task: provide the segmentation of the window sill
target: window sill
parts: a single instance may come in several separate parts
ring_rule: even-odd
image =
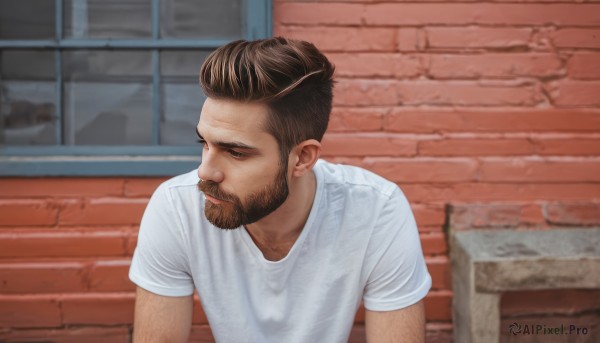
[[[197,168],[200,162],[200,156],[176,156],[25,156],[0,156],[0,177],[30,177],[53,176],[172,176],[184,173]]]

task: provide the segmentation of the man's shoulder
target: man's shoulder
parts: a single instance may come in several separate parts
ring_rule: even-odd
[[[190,187],[196,187],[199,181],[196,169],[186,173],[175,176],[165,181],[159,185],[158,189],[174,189]]]
[[[176,198],[183,196],[189,195],[189,192],[197,192],[197,186],[199,179],[197,175],[197,170],[192,170],[192,171],[175,176],[161,183],[155,190],[152,197],[157,201],[163,201],[172,202]]]
[[[196,170],[194,170],[187,173],[175,176],[165,181],[158,186],[154,192],[145,211],[173,219],[173,216],[185,216],[189,215],[193,216],[198,213],[198,208],[202,208],[201,197],[197,185],[199,179]]]
[[[389,196],[399,188],[396,184],[366,169],[356,166],[328,162],[320,159],[315,168],[320,175],[322,180],[326,184],[336,184],[344,188],[368,188],[384,195]]]

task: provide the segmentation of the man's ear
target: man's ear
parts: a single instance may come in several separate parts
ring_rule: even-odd
[[[321,154],[321,143],[314,139],[310,139],[304,141],[300,143],[294,147],[293,152],[290,157],[292,165],[290,167],[291,172],[294,177],[298,177],[302,176],[311,171]]]

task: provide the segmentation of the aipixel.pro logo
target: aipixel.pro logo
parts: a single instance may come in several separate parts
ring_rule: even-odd
[[[588,327],[579,327],[573,324],[569,325],[562,324],[559,326],[549,326],[542,324],[526,324],[522,325],[514,321],[508,328],[510,333],[513,335],[588,335],[589,331]]]

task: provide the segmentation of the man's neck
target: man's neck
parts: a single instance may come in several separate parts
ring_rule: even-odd
[[[316,178],[314,172],[312,171],[301,178],[293,180],[290,184],[290,192],[286,201],[275,211],[259,221],[252,224],[246,225],[246,229],[259,249],[262,251],[266,259],[273,260],[278,260],[285,257],[299,236],[303,229],[310,214],[316,193]]]

